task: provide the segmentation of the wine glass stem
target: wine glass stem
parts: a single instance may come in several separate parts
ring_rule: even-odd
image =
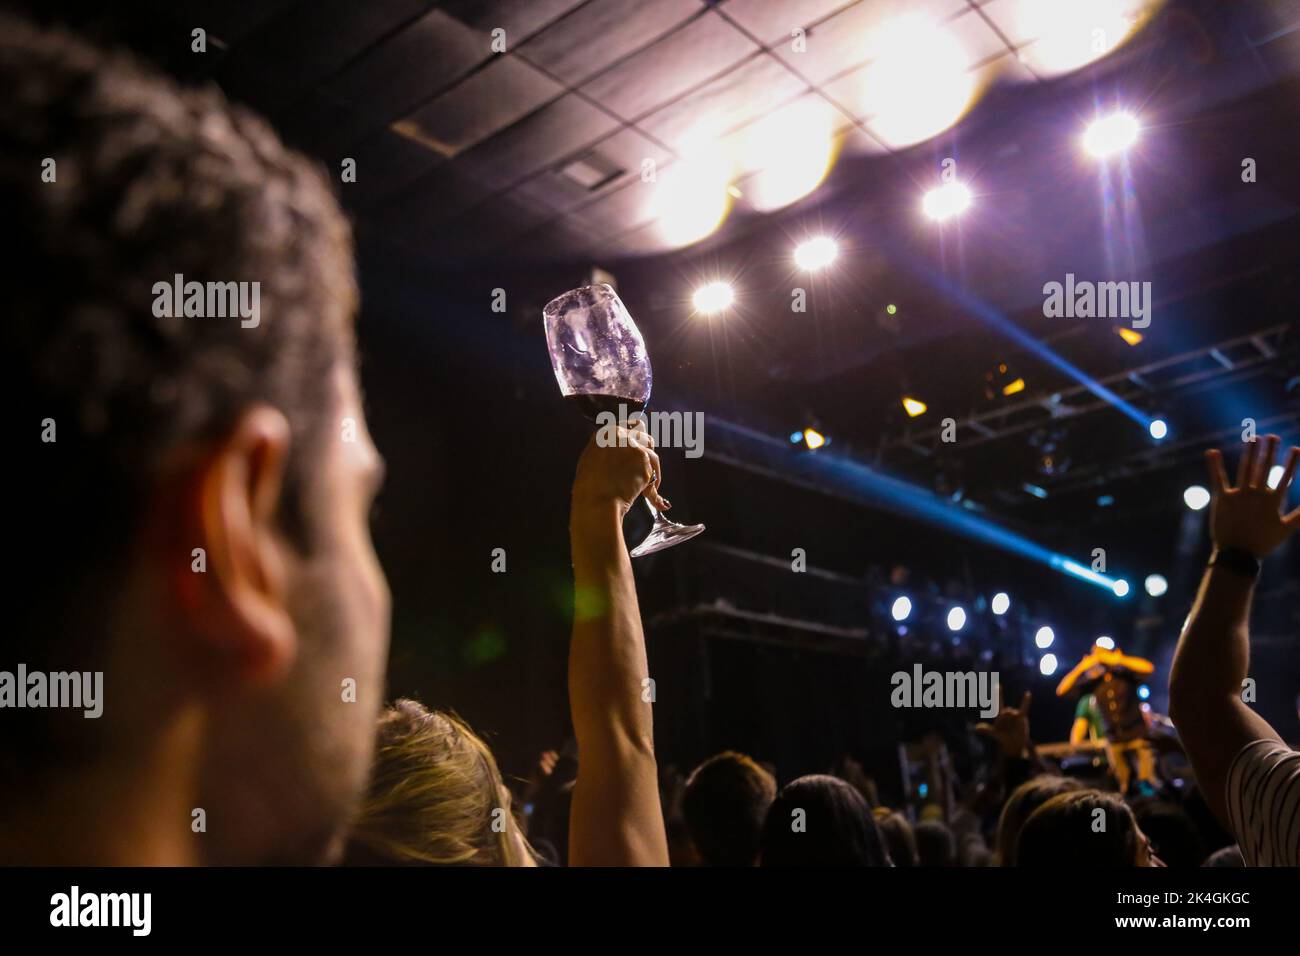
[[[649,499],[643,496],[643,500],[652,517],[655,527],[665,522],[665,520],[657,509]]]

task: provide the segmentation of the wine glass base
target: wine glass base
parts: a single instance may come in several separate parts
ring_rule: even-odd
[[[636,547],[630,551],[630,556],[634,558],[654,553],[687,541],[703,532],[705,528],[704,524],[684,525],[664,520],[652,528],[644,540]]]

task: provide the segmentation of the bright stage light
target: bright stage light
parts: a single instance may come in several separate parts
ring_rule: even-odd
[[[833,239],[827,236],[820,236],[804,241],[795,249],[794,256],[797,265],[806,271],[815,271],[825,268],[835,260],[838,254],[838,245]]]
[[[732,197],[729,189],[735,166],[722,150],[710,142],[697,148],[689,147],[684,159],[658,172],[648,211],[657,221],[657,229],[665,241],[676,247],[689,245],[706,237],[715,231],[729,213]]]
[[[1041,658],[1039,667],[1040,673],[1044,676],[1051,676],[1056,672],[1058,665],[1058,661],[1056,655],[1048,653]]]
[[[695,309],[702,314],[712,314],[720,312],[730,307],[734,300],[734,291],[731,285],[722,281],[716,281],[701,287],[694,293],[693,302]]]
[[[1093,121],[1088,127],[1084,135],[1084,148],[1092,156],[1103,159],[1124,152],[1137,140],[1140,127],[1137,120],[1131,114],[1120,112]]]
[[[975,79],[970,71],[971,57],[953,34],[921,15],[905,15],[886,24],[869,38],[868,54],[872,61],[861,73],[860,97],[857,108],[874,134],[891,148],[901,148],[929,139],[953,125],[965,112],[974,97]]]
[[[1129,594],[1130,590],[1130,585],[1125,579],[1118,579],[1113,584],[1113,590],[1116,596],[1123,598]]]
[[[1149,422],[1148,429],[1151,437],[1156,440],[1163,440],[1168,434],[1168,425],[1163,419],[1157,418]]]
[[[1268,487],[1275,489],[1279,487],[1285,468],[1281,465],[1273,465],[1270,469],[1267,479]]]
[[[947,615],[946,622],[950,631],[956,632],[961,630],[965,625],[967,617],[964,609],[958,606],[951,608]]]
[[[1003,387],[1001,392],[1005,396],[1009,396],[1024,391],[1026,387],[1026,381],[1022,378],[1018,378]]]
[[[923,211],[930,219],[941,222],[961,214],[969,207],[972,201],[971,191],[964,183],[953,181],[935,188],[926,193],[923,199]]]
[[[1119,327],[1115,330],[1124,342],[1134,348],[1144,340],[1142,334],[1132,329],[1125,327]]]
[[[1053,76],[1071,71],[1106,56],[1128,37],[1137,22],[1128,10],[1134,6],[1133,0],[1019,0],[1016,21],[1019,33],[1031,41],[1021,50],[1022,59],[1037,73],[1044,76]]]
[[[993,596],[990,606],[993,614],[1000,616],[1006,613],[1010,606],[1010,599],[1008,594],[1004,592],[999,592]]]
[[[1183,494],[1183,499],[1187,507],[1195,512],[1203,509],[1211,502],[1211,496],[1209,491],[1202,486],[1196,485],[1187,487]]]
[[[894,621],[899,622],[905,621],[910,615],[912,608],[912,603],[908,597],[904,596],[899,596],[893,603],[891,609],[891,615]]]
[[[1142,700],[1148,700],[1151,695],[1151,690],[1149,686],[1150,685],[1142,684],[1137,688],[1137,696]]]
[[[754,124],[745,136],[741,166],[757,172],[745,182],[745,190],[751,205],[763,212],[775,211],[808,195],[822,182],[831,166],[835,155],[834,121],[831,106],[818,98],[801,99],[768,115]]]
[[[913,398],[905,396],[902,400],[903,406],[909,417],[916,417],[925,413],[928,407],[925,403]]]
[[[815,450],[825,445],[828,440],[825,435],[814,429],[810,428],[806,428],[803,433],[803,438],[805,443],[810,450]]]
[[[1107,650],[1115,650],[1115,642],[1111,637],[1103,635],[1097,638],[1093,643],[1097,646]]]
[[[1046,649],[1052,646],[1055,638],[1053,629],[1049,626],[1042,626],[1035,632],[1035,645],[1040,649]]]
[[[1168,589],[1168,583],[1166,578],[1159,574],[1152,574],[1147,576],[1144,582],[1144,586],[1147,593],[1151,596],[1158,597],[1166,593]]]

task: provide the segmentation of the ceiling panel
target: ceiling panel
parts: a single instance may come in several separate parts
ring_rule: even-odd
[[[217,76],[225,90],[236,97],[255,97],[260,109],[273,114],[292,104],[311,88],[369,47],[428,8],[425,0],[370,0],[364,4],[346,0],[320,0],[316,2],[294,4],[264,23],[242,43],[234,47],[221,65]]]
[[[466,153],[465,157],[476,179],[495,188],[504,188],[570,154],[580,151],[619,127],[618,121],[576,94],[569,94],[551,103]]]
[[[498,28],[505,29],[508,49],[512,49],[530,35],[582,4],[585,0],[442,0],[440,6],[450,15],[486,33]]]
[[[659,166],[671,161],[671,154],[632,127],[625,128],[595,144],[590,150],[572,157],[576,160],[592,159],[597,164],[615,167],[624,171],[595,191],[579,185],[556,168],[544,172],[517,187],[519,192],[536,202],[546,205],[559,212],[567,212],[582,204],[593,202],[600,196],[626,185],[629,177],[640,176],[643,163],[649,159]]]
[[[519,54],[564,82],[576,86],[644,46],[670,32],[691,17],[703,15],[704,10],[699,0],[661,0],[651,3],[640,0],[593,0],[570,13],[516,49]]]
[[[777,4],[769,0],[727,0],[719,8],[723,14],[733,19],[766,45],[776,46],[789,43],[792,39],[792,31],[796,28],[805,28],[860,0],[783,0]]]
[[[355,208],[367,208],[398,192],[434,167],[447,160],[423,146],[385,128],[349,152],[357,165],[357,178],[355,183],[341,185],[342,196]]]
[[[590,204],[581,207],[573,212],[570,218],[599,238],[619,235],[649,221],[651,217],[649,210],[652,194],[653,184],[643,183],[638,177],[628,180],[626,184],[609,192]]]
[[[875,31],[892,19],[904,14],[924,16],[938,23],[970,9],[965,0],[863,0],[826,20],[809,31],[805,52],[794,52],[788,43],[775,47],[774,54],[814,83],[821,83],[865,62],[869,55],[870,38]]]
[[[757,52],[759,48],[718,16],[711,13],[693,21],[628,58],[584,86],[583,91],[625,119],[636,118],[676,98],[713,77],[724,73],[741,61]]]
[[[445,155],[453,156],[503,129],[563,92],[563,87],[520,59],[508,55],[499,57],[461,83],[401,120],[394,128],[399,132],[426,143]]]
[[[773,57],[764,54],[754,57],[687,96],[657,111],[639,122],[638,127],[677,150],[703,132],[715,136],[733,129],[796,97],[807,89],[807,85]]]
[[[406,29],[377,46],[327,84],[327,88],[338,98],[365,108],[374,117],[374,126],[378,128],[405,114],[444,89],[492,56],[489,36],[466,25],[438,9],[418,19]]]

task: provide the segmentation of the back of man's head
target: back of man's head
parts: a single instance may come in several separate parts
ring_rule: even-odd
[[[355,447],[339,451],[339,430],[357,411],[352,318],[357,299],[350,230],[321,174],[283,146],[265,123],[212,90],[185,90],[120,55],[107,54],[70,36],[0,15],[0,203],[10,235],[3,350],[23,455],[6,524],[12,529],[6,661],[32,672],[103,672],[103,716],[46,708],[10,711],[0,752],[0,801],[9,806],[58,789],[77,773],[124,774],[151,765],[140,751],[170,747],[193,752],[196,764],[170,768],[210,815],[230,811],[202,845],[213,860],[300,859],[320,852],[363,783],[386,646],[387,597],[361,516],[352,515],[352,468],[374,452],[363,424],[353,424]],[[365,688],[350,713],[339,692],[349,678]]]
[[[771,774],[746,755],[728,751],[707,759],[694,770],[687,783],[683,804],[683,814],[692,840],[704,864],[712,866],[751,866],[755,863],[763,822],[776,794],[776,784]]]

